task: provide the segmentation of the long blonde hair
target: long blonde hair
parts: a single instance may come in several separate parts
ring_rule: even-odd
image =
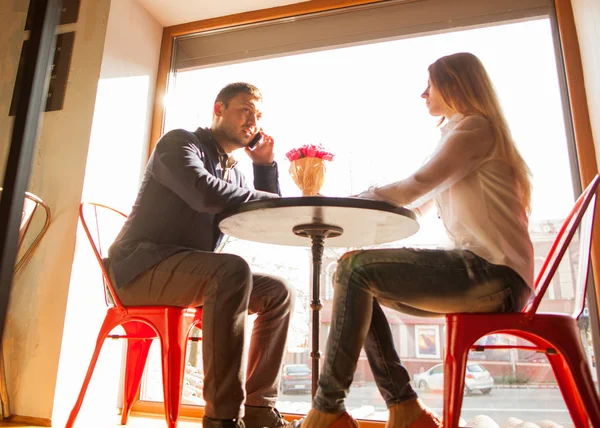
[[[521,194],[521,199],[528,213],[530,212],[531,193],[530,170],[515,145],[506,121],[501,109],[495,90],[487,72],[478,57],[470,53],[463,52],[441,57],[428,67],[430,82],[437,88],[446,104],[458,112],[466,115],[477,114],[486,118],[491,124],[497,147],[512,169],[515,180]]]

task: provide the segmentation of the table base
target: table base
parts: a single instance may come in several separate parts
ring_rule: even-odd
[[[312,360],[312,385],[311,392],[313,399],[316,392],[319,375],[319,362],[321,355],[319,349],[319,334],[320,328],[319,312],[322,308],[322,303],[320,299],[320,279],[324,242],[325,238],[336,237],[342,235],[343,229],[337,226],[321,224],[306,224],[296,226],[292,229],[294,234],[311,239],[312,261],[313,268],[312,279],[312,298],[311,302],[312,316],[312,350],[310,355]]]

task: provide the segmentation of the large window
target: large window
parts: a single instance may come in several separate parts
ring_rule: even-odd
[[[289,164],[284,155],[290,149],[306,143],[321,144],[337,155],[328,168],[323,194],[331,196],[351,195],[373,184],[382,184],[403,178],[419,167],[434,149],[440,134],[435,118],[429,116],[420,95],[426,86],[428,65],[442,55],[468,50],[480,57],[490,73],[517,145],[532,170],[533,188],[531,231],[537,259],[543,260],[557,228],[574,202],[572,176],[575,163],[564,111],[550,14],[528,12],[518,20],[470,23],[469,28],[404,31],[401,36],[352,43],[342,47],[327,49],[313,46],[294,54],[260,52],[262,59],[236,57],[225,50],[220,55],[225,63],[217,61],[217,53],[206,52],[207,65],[203,66],[201,53],[184,44],[179,46],[166,103],[165,132],[175,128],[192,129],[211,126],[213,98],[224,85],[236,81],[247,81],[261,88],[265,102],[263,129],[275,138],[283,195],[301,195],[287,172]],[[542,356],[504,351],[473,356],[473,370],[493,377],[493,389],[473,390],[462,406],[465,420],[481,414],[490,416],[500,426],[510,417],[532,422],[547,419],[571,427],[570,418],[546,360]],[[284,365],[310,365],[310,257],[308,248],[271,246],[230,238],[222,251],[243,255],[253,269],[285,276],[297,289],[299,298],[290,333]],[[443,319],[426,321],[391,311],[388,315],[397,349],[409,372],[419,377],[442,360],[445,339]],[[386,419],[386,408],[376,388],[365,358],[362,354],[347,404],[357,418]],[[331,279],[336,260],[348,249],[339,248],[325,250],[323,276],[321,343],[325,343],[329,328],[332,296]],[[447,244],[443,227],[434,213],[420,220],[421,230],[409,239],[387,245],[435,247]],[[577,258],[571,257],[564,263],[548,295],[550,307],[568,309],[573,300],[572,270]],[[201,346],[190,344],[190,361],[183,403],[201,404]],[[300,394],[288,390],[280,395],[279,410],[305,413],[310,406],[310,393],[299,387]],[[141,399],[161,400],[158,358],[151,359]],[[419,391],[423,401],[441,413],[441,395],[431,388]],[[249,178],[253,169],[242,151],[236,157]],[[503,343],[515,339],[491,335],[486,343]],[[582,336],[591,350],[589,327],[582,324]]]

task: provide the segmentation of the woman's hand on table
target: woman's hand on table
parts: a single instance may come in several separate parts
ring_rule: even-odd
[[[367,199],[379,201],[389,202],[389,201],[379,195],[375,192],[375,187],[370,187],[370,188],[362,192],[355,195],[351,195],[351,197],[353,197],[363,199]]]
[[[392,205],[399,207],[405,208],[407,206],[399,204],[392,200],[386,198],[376,192],[376,187],[370,187],[370,188],[360,193],[350,196],[355,198],[371,200],[385,202]]]

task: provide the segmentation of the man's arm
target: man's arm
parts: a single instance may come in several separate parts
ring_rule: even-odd
[[[245,202],[256,199],[263,199],[277,197],[277,195],[259,190],[244,188],[215,177],[205,167],[205,154],[198,149],[190,133],[182,130],[176,130],[165,134],[157,144],[155,151],[152,156],[150,168],[155,179],[160,183],[174,192],[190,206],[195,210],[201,212],[218,213],[228,206]]]
[[[261,190],[281,195],[279,184],[278,166],[274,159],[274,138],[261,130],[262,138],[254,147],[246,147],[245,152],[253,162],[254,182],[255,189]]]
[[[253,163],[254,179],[254,185],[255,189],[277,194],[281,196],[281,192],[279,184],[279,180],[278,167],[276,161],[271,165],[265,165]]]

